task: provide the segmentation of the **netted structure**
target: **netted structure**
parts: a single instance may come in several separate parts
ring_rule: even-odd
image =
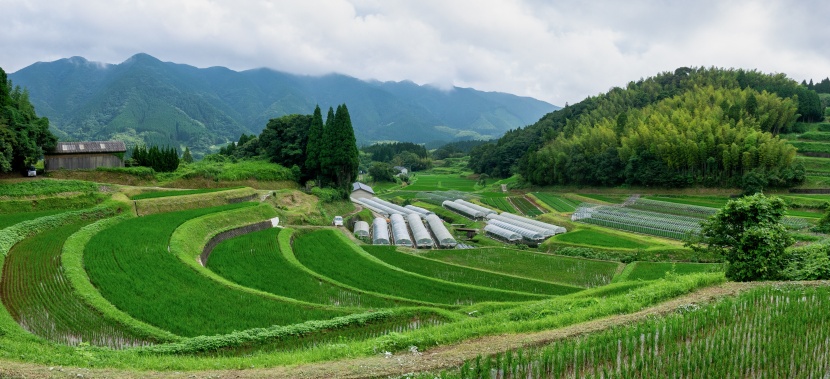
[[[408,225],[411,230],[413,238],[415,243],[418,248],[431,248],[434,244],[429,232],[424,225],[420,215],[418,214],[411,214],[407,216]]]
[[[437,215],[433,214],[427,216],[426,220],[436,240],[435,240],[438,245],[443,248],[454,248],[457,244],[457,242],[449,231],[444,225],[442,221]]]
[[[531,241],[537,242],[545,239],[544,235],[538,232],[514,225],[510,224],[497,220],[490,220],[488,225],[494,225],[501,228],[514,232]]]
[[[373,223],[372,234],[372,241],[373,245],[388,245],[390,244],[388,227],[386,219],[379,217],[374,219]]]
[[[392,232],[394,239],[394,244],[398,246],[413,246],[413,244],[405,221],[402,215],[398,214],[394,214],[390,217],[391,221]]]
[[[567,230],[563,227],[539,221],[520,216],[506,212],[499,214],[504,217],[510,218],[522,222],[539,227],[550,230],[554,235],[563,233]]]
[[[436,205],[440,205],[446,200],[452,201],[456,199],[463,199],[468,200],[474,197],[467,192],[455,191],[434,191],[432,192],[419,192],[416,197],[428,203]]]
[[[521,221],[500,215],[496,214],[490,214],[485,217],[489,220],[496,220],[528,229],[534,231],[541,233],[543,236],[548,237],[552,236],[555,234],[552,230],[544,228]]]
[[[492,237],[498,239],[513,243],[514,242],[518,242],[522,240],[522,236],[514,232],[489,223],[484,227],[484,229],[487,235]]]
[[[363,221],[356,221],[354,227],[354,235],[359,238],[369,238],[370,236],[370,230],[369,225],[367,222]]]
[[[485,216],[489,214],[496,214],[497,212],[493,210],[471,202],[461,199],[456,199],[454,202],[482,212]]]
[[[442,203],[443,207],[470,219],[479,219],[484,217],[486,215],[482,212],[477,210],[455,202],[447,200]]]

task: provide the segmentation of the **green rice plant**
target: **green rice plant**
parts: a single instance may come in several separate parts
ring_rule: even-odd
[[[797,148],[799,153],[817,153],[830,154],[830,143],[818,142],[794,141],[790,141],[790,144]]]
[[[479,286],[506,290],[547,295],[562,295],[580,291],[582,288],[575,286],[569,286],[520,277],[497,273],[461,266],[427,258],[418,255],[399,252],[395,246],[364,246],[363,250],[389,264],[407,271],[456,283],[464,283]]]
[[[134,208],[137,214],[142,216],[157,213],[179,211],[190,209],[222,205],[242,201],[248,201],[258,197],[257,192],[251,188],[243,187],[243,188],[212,192],[182,195],[183,196],[151,198],[133,201]]]
[[[226,240],[215,247],[207,262],[207,267],[218,274],[240,285],[303,301],[336,306],[381,308],[397,306],[395,301],[338,287],[327,282],[322,282],[288,260],[280,249],[279,236],[281,229],[271,228]]]
[[[510,202],[505,198],[498,198],[492,197],[494,198],[485,198],[479,199],[482,203],[489,206],[500,210],[505,212],[514,213],[517,211]]]
[[[475,190],[476,180],[470,179],[463,175],[455,174],[418,173],[416,173],[409,178],[415,181],[405,188],[409,191],[439,191],[446,190],[467,191],[471,192]]]
[[[76,180],[64,180],[38,179],[36,180],[28,180],[16,182],[0,182],[0,199],[7,198],[14,198],[36,196],[43,196],[54,195],[64,193],[89,193],[98,192],[98,186],[96,183]]]
[[[620,266],[618,262],[601,261],[560,256],[506,248],[485,248],[481,249],[435,250],[422,253],[424,257],[462,266],[475,268],[549,282],[581,287],[595,287],[610,283],[615,273]]]
[[[584,245],[623,249],[644,249],[649,247],[649,245],[633,239],[628,238],[615,234],[607,233],[593,229],[582,229],[558,235],[553,237],[552,241],[568,243],[580,245]]]
[[[103,193],[90,192],[77,194],[72,193],[57,195],[46,195],[47,197],[25,198],[27,197],[10,198],[14,200],[0,200],[0,214],[53,211],[75,210],[87,208],[100,204],[107,200],[111,196]]]
[[[801,378],[824,377],[830,368],[830,357],[827,352],[830,335],[830,315],[815,310],[830,307],[830,289],[826,286],[814,288],[791,286],[783,287],[769,286],[747,292],[734,299],[728,298],[704,307],[690,304],[667,316],[557,341],[546,346],[515,350],[465,361],[456,368],[436,374],[428,373],[418,377],[464,378],[489,377],[494,372],[501,377],[575,377],[579,378],[680,377],[797,377]]]
[[[242,187],[232,187],[230,188],[210,188],[206,189],[184,190],[174,190],[158,191],[142,193],[134,196],[129,197],[132,200],[138,200],[156,198],[190,195],[217,192],[235,189],[244,188]]]
[[[799,139],[804,140],[819,141],[830,142],[830,133],[827,132],[811,131],[800,134]]]
[[[348,312],[285,302],[230,288],[211,279],[190,268],[175,255],[168,251],[171,234],[185,221],[211,213],[249,207],[250,202],[231,205],[140,217],[122,222],[98,233],[87,244],[84,254],[84,263],[92,282],[106,299],[135,318],[182,336],[194,336],[227,333],[231,331],[325,319],[344,315]]]
[[[534,217],[543,214],[543,212],[523,196],[516,197],[510,197],[509,199],[516,207],[523,214],[530,217]]]
[[[533,192],[532,195],[558,212],[568,213],[574,211],[578,205],[578,203],[570,199],[564,197],[558,196],[549,193],[537,192]]]
[[[723,272],[724,268],[723,264],[711,263],[696,263],[674,262],[645,262],[639,261],[629,264],[617,280],[651,280],[660,279],[670,274],[675,275],[684,275],[709,272]]]
[[[453,305],[468,304],[484,301],[516,301],[537,299],[541,296],[498,290],[493,290],[481,287],[452,283],[407,272],[388,265],[367,253],[336,230],[326,229],[299,236],[294,243],[294,252],[297,258],[304,266],[338,283],[372,292],[436,304]]]
[[[53,215],[63,212],[62,210],[48,210],[46,211],[30,212],[18,213],[0,214],[0,229],[10,226],[14,225],[21,222],[36,219],[42,217]]]
[[[58,227],[28,238],[15,245],[7,255],[0,281],[0,298],[13,317],[25,330],[51,341],[74,346],[81,343],[118,348],[140,345],[158,341],[133,332],[128,328],[124,328],[117,322],[104,316],[95,309],[87,305],[75,292],[69,282],[61,263],[60,257],[65,240],[87,222],[81,222]]]

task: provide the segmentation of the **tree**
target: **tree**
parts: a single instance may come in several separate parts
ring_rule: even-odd
[[[321,170],[326,182],[339,191],[344,198],[348,197],[353,180],[357,177],[359,164],[359,151],[356,144],[356,140],[347,107],[343,104],[338,106],[330,126],[327,118],[323,138],[325,149],[321,155]]]
[[[37,116],[34,108],[30,102],[28,92],[18,87],[14,87],[11,81],[9,81],[4,70],[0,67],[0,172],[21,171],[37,162],[44,153],[55,148],[58,139],[49,131],[49,122],[47,118]]]
[[[394,182],[394,171],[391,166],[387,163],[381,162],[373,162],[371,166],[368,171],[372,178],[376,182]]]
[[[189,147],[186,147],[181,159],[184,163],[191,163],[193,162],[193,158],[189,149]]]
[[[261,134],[259,138],[259,146],[264,150],[265,154],[271,162],[280,164],[285,167],[291,167],[295,165],[302,168],[306,161],[306,150],[309,130],[312,120],[312,116],[308,115],[303,115],[293,114],[270,120]]]
[[[792,244],[794,240],[781,223],[786,207],[785,202],[777,197],[766,198],[762,193],[730,201],[710,219],[702,222],[700,236],[687,241],[687,245],[698,251],[704,250],[725,256],[727,263],[726,278],[737,281],[772,280],[780,279],[786,264],[786,248]]]
[[[318,181],[321,174],[320,163],[321,153],[323,141],[323,136],[324,126],[321,111],[319,105],[317,105],[312,116],[311,124],[309,129],[306,150],[306,160],[305,162],[306,176],[311,179],[317,179]]]

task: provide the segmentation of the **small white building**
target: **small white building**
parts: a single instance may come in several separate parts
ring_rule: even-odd
[[[353,188],[352,192],[350,196],[351,198],[358,199],[371,198],[375,196],[375,193],[371,187],[363,183],[359,182],[353,183]]]
[[[394,166],[393,169],[398,172],[397,173],[396,176],[404,175],[408,175],[408,169],[402,166]]]

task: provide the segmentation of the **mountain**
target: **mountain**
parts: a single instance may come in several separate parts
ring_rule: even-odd
[[[509,130],[534,123],[543,115],[559,108],[544,101],[502,93],[479,91],[467,88],[440,89],[408,82],[364,81],[344,75],[332,74],[318,77],[294,75],[263,68],[238,72],[222,67],[201,68],[161,61],[147,54],[138,54],[119,64],[103,64],[76,57],[34,64],[9,75],[14,84],[26,88],[39,114],[49,118],[54,132],[63,140],[92,140],[121,139],[130,144],[141,143],[182,147],[189,146],[198,157],[230,141],[235,141],[242,133],[259,134],[269,119],[295,113],[310,114],[316,105],[327,107],[344,103],[348,105],[359,144],[390,140],[420,143],[474,138],[478,139],[497,138]]]

